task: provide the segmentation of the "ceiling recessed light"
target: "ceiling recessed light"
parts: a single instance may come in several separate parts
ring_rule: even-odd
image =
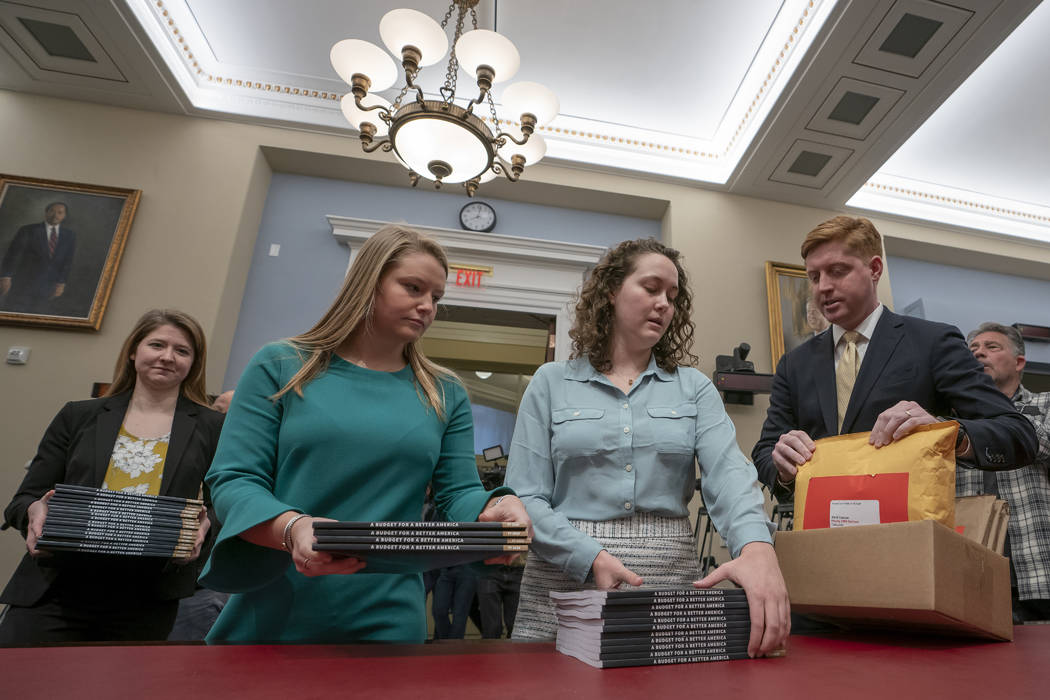
[[[798,155],[792,165],[788,168],[788,172],[813,177],[817,176],[826,164],[831,160],[831,156],[823,153],[817,153],[803,149]]]
[[[856,125],[860,125],[879,101],[878,97],[850,91],[846,91],[827,118]]]
[[[488,371],[475,371],[475,375],[480,379],[484,380],[489,378],[492,376],[492,372]]]
[[[55,57],[97,62],[94,57],[82,42],[70,26],[40,20],[18,17],[19,21],[48,54]]]
[[[890,33],[879,48],[880,51],[896,54],[909,58],[915,58],[927,43],[944,23],[941,21],[908,13],[904,13],[899,22]]]

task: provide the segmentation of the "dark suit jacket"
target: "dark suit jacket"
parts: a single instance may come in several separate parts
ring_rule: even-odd
[[[32,310],[50,297],[56,284],[65,284],[69,276],[76,247],[76,234],[71,230],[60,225],[58,242],[53,257],[49,252],[46,225],[42,222],[23,226],[19,229],[0,263],[0,277],[12,277],[12,286],[3,305],[12,310]]]
[[[6,522],[26,535],[28,524],[27,508],[58,483],[101,487],[130,399],[130,391],[116,396],[67,403],[49,425],[23,481],[4,513]],[[160,601],[193,595],[198,568],[197,562],[183,565],[157,558],[107,557],[103,568],[95,558],[64,557],[60,564],[26,554],[0,597],[0,602],[23,606],[33,606],[58,579],[64,587],[75,577],[82,577],[100,584],[92,588],[106,590],[105,581],[117,581],[121,584],[114,592],[122,596],[130,590],[141,590],[143,595]],[[197,498],[216,447],[224,416],[180,396],[173,421],[170,440],[163,470],[160,495]]]
[[[867,348],[842,425],[842,434],[871,430],[879,414],[902,400],[914,400],[932,415],[956,418],[970,438],[978,468],[1007,469],[1032,462],[1037,450],[1037,440],[1031,426],[983,371],[954,326],[894,314],[885,308]],[[804,431],[814,440],[837,434],[837,403],[832,332],[828,329],[782,357],[775,373],[768,412],[760,438],[751,454],[761,481],[770,486],[780,500],[790,500],[792,492],[776,485],[777,471],[772,459],[772,450],[781,435],[795,429]]]

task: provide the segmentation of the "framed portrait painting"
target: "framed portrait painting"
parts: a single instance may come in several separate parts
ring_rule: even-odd
[[[137,190],[30,178],[0,174],[0,323],[43,327],[99,329],[141,193]]]
[[[810,338],[826,329],[829,325],[812,299],[809,281],[803,266],[767,261],[765,265],[769,315],[772,363],[774,370],[783,354],[792,350]]]

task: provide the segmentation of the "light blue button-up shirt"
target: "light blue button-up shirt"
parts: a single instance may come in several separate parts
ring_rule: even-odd
[[[583,582],[603,545],[571,525],[567,519],[610,520],[645,511],[672,517],[685,517],[695,486],[694,457],[700,462],[704,502],[718,531],[723,534],[734,558],[745,544],[753,541],[770,542],[774,527],[766,515],[755,468],[739,450],[733,425],[712,382],[695,368],[680,368],[672,374],[658,367],[654,358],[626,395],[583,358],[543,365],[535,374],[521,401],[509,456],[506,483],[522,499],[534,524],[533,549],[540,557],[562,568],[571,578]]]

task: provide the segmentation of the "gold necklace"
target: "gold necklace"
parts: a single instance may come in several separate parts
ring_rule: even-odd
[[[632,386],[637,376],[633,377],[624,374],[619,372],[610,372],[609,375],[610,379],[617,377],[626,380],[628,387]]]

